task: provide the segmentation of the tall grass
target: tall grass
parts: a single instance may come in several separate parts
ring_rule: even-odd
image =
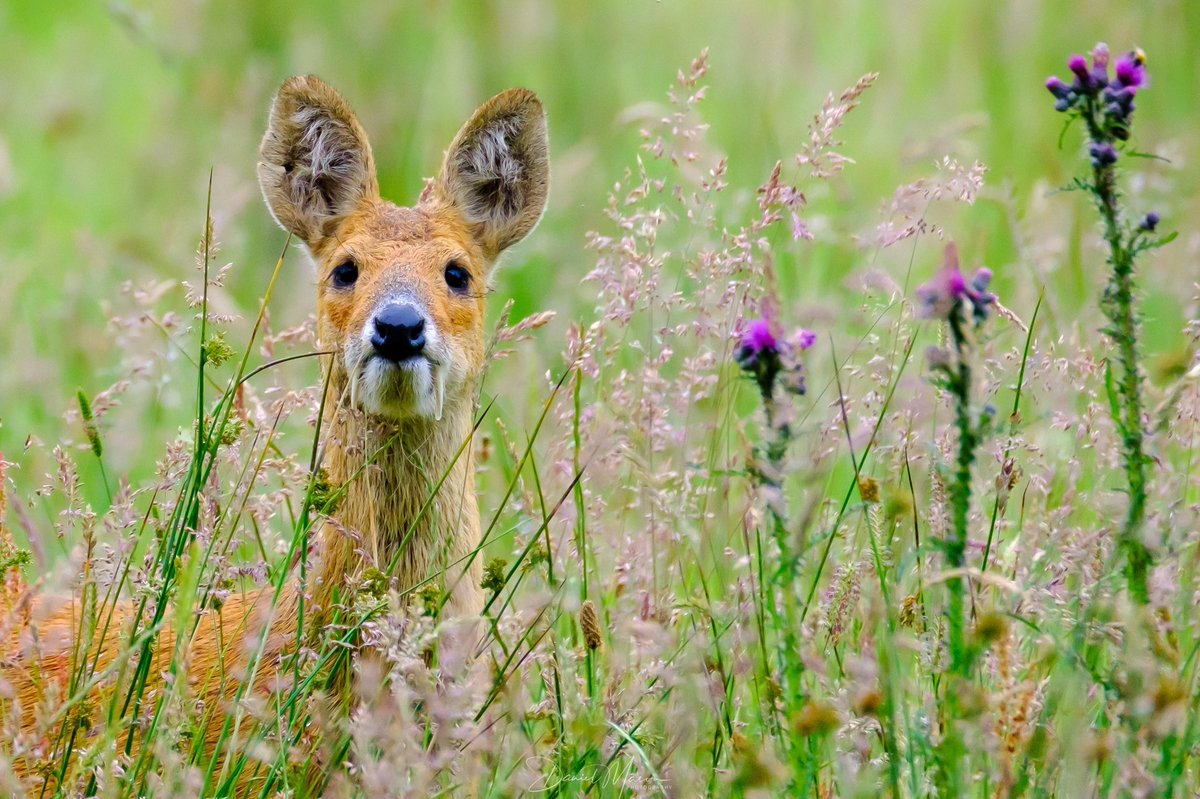
[[[290,257],[286,244],[243,342],[214,300],[235,272],[216,267],[215,214],[207,212],[186,312],[173,293],[133,288],[136,313],[122,324],[130,346],[166,340],[176,365],[150,373],[188,384],[194,410],[144,486],[99,471],[112,500],[94,511],[75,454],[105,463],[108,409],[126,387],[78,399],[83,448],[54,447],[55,472],[37,496],[11,495],[17,527],[62,540],[78,610],[65,682],[39,681],[38,708],[22,728],[18,703],[4,693],[4,786],[15,795],[382,796],[1187,795],[1200,789],[1195,751],[1197,519],[1191,464],[1199,401],[1192,362],[1139,389],[1139,442],[1162,464],[1144,484],[1140,527],[1161,538],[1164,557],[1123,572],[1129,414],[1109,414],[1112,382],[1093,313],[1066,320],[1063,305],[998,274],[997,300],[982,277],[968,284],[955,263],[920,294],[911,285],[932,273],[950,232],[971,261],[971,220],[983,213],[984,165],[940,156],[925,176],[877,198],[880,217],[849,232],[829,220],[824,202],[856,169],[846,139],[880,92],[874,73],[823,99],[798,150],[747,184],[730,176],[752,172],[718,150],[706,121],[708,62],[704,54],[680,72],[587,240],[594,262],[584,282],[596,308],[568,328],[562,354],[545,372],[529,370],[532,402],[501,367],[485,386],[472,438],[483,484],[487,603],[482,625],[443,616],[444,587],[465,563],[411,586],[393,583],[394,564],[378,564],[318,618],[305,604],[316,527],[335,524],[344,489],[324,478],[326,378],[298,390],[294,359],[320,352],[309,327],[274,333],[270,306]],[[245,674],[225,674],[227,703],[207,707],[189,680],[188,648],[209,612],[248,596],[265,597],[265,614],[232,631],[250,653]],[[826,310],[822,297],[792,295],[824,244],[853,250],[858,268],[848,277],[851,302]],[[505,308],[489,353],[528,355],[548,337],[540,314],[511,324]],[[292,597],[299,607],[293,638],[270,641],[268,620]],[[10,577],[26,558],[5,542],[1,563]],[[965,221],[947,231],[948,209],[960,207]],[[430,475],[428,511],[445,475]],[[1181,332],[1193,348],[1200,331],[1193,320]]]

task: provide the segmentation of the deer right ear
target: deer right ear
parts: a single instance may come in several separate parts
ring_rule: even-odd
[[[379,196],[372,154],[366,135],[350,108],[335,90],[314,76],[295,76],[284,83],[273,101],[267,130],[260,146],[260,160],[257,171],[263,197],[276,221],[311,247],[331,235],[341,221],[354,210],[363,199]]]
[[[511,89],[496,96],[478,108],[456,136],[448,150],[440,173],[422,197],[453,207],[469,225],[489,258],[494,260],[501,251],[525,237],[539,221],[546,203],[549,175],[547,125],[543,106],[534,93],[524,89]]]

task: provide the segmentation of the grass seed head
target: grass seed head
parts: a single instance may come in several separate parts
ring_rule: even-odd
[[[579,619],[586,647],[592,651],[600,649],[603,644],[602,628],[595,604],[590,600],[585,600],[580,607]]]

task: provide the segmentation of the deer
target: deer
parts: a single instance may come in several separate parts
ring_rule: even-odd
[[[255,690],[270,685],[287,650],[295,647],[302,601],[308,613],[321,614],[353,590],[371,564],[395,564],[394,585],[403,591],[442,575],[446,599],[443,613],[456,617],[478,616],[483,608],[481,537],[472,437],[485,358],[485,303],[490,276],[502,252],[526,237],[541,218],[547,200],[549,173],[547,124],[543,106],[533,91],[517,88],[500,93],[480,106],[452,139],[436,177],[428,181],[411,208],[381,198],[371,146],[363,126],[340,94],[316,76],[297,76],[286,80],[273,98],[256,172],[265,203],[274,220],[307,252],[315,273],[318,340],[328,355],[323,465],[332,484],[344,487],[344,495],[317,534],[316,564],[303,587],[294,577],[277,597],[270,586],[234,593],[220,608],[203,611],[183,658],[186,679],[209,712],[204,728],[206,756],[212,755],[236,683],[252,678]],[[9,626],[0,630],[0,709],[19,714],[22,731],[34,729],[34,711],[47,685],[65,686],[79,614],[77,602],[26,588],[15,599],[8,590]],[[156,642],[147,688],[156,690],[175,644],[174,631],[164,628]],[[111,669],[125,639],[113,634],[96,644],[97,675]],[[50,752],[7,753],[18,776],[38,771],[35,759]],[[248,636],[264,630],[261,665],[247,674]],[[132,616],[132,603],[121,603],[114,614],[118,624]]]

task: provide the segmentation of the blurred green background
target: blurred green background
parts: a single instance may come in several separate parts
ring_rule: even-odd
[[[594,262],[584,234],[603,227],[607,192],[637,154],[639,127],[665,113],[665,94],[675,75],[706,47],[710,52],[709,94],[702,107],[713,145],[730,158],[726,199],[735,217],[778,159],[790,163],[827,91],[839,92],[869,70],[882,75],[842,130],[843,152],[856,161],[836,182],[811,188],[817,242],[784,243],[781,283],[789,309],[825,309],[821,324],[837,325],[840,307],[855,308],[854,274],[869,264],[902,279],[911,257],[919,280],[936,266],[940,244],[879,254],[867,242],[898,185],[929,174],[942,155],[988,164],[987,192],[974,207],[948,211],[938,220],[962,245],[968,263],[992,265],[1005,303],[1027,317],[1040,283],[1048,285],[1048,320],[1059,329],[1098,327],[1092,308],[1104,274],[1084,196],[1050,194],[1080,169],[1077,134],[1058,146],[1062,120],[1041,84],[1049,73],[1065,74],[1065,58],[1104,39],[1117,53],[1137,43],[1148,52],[1152,87],[1138,98],[1137,144],[1172,161],[1149,163],[1130,184],[1136,208],[1156,208],[1181,238],[1146,262],[1147,341],[1155,358],[1178,359],[1196,282],[1197,99],[1200,89],[1200,4],[1191,0],[971,3],[958,0],[812,2],[696,0],[328,2],[317,0],[120,0],[112,2],[3,0],[0,9],[0,409],[0,453],[22,465],[13,477],[22,493],[42,484],[45,463],[21,456],[28,435],[50,442],[83,437],[64,418],[79,387],[93,395],[124,374],[120,339],[107,317],[131,309],[120,287],[194,278],[193,251],[201,234],[209,169],[221,263],[234,262],[227,291],[214,299],[218,310],[251,316],[284,239],[262,206],[254,176],[255,155],[271,93],[291,73],[318,73],[344,93],[372,137],[384,195],[410,204],[459,125],[480,101],[517,84],[537,90],[548,108],[552,141],[552,196],[540,229],[508,257],[495,296],[516,298],[516,315],[552,308],[560,317],[506,374],[538,375],[555,366],[568,322],[590,319],[593,289],[580,281]],[[142,477],[190,414],[187,384],[144,397],[115,429],[111,471]],[[271,316],[276,329],[301,323],[312,310],[311,276],[298,252],[292,252]],[[316,380],[312,362],[296,368],[296,386]]]

